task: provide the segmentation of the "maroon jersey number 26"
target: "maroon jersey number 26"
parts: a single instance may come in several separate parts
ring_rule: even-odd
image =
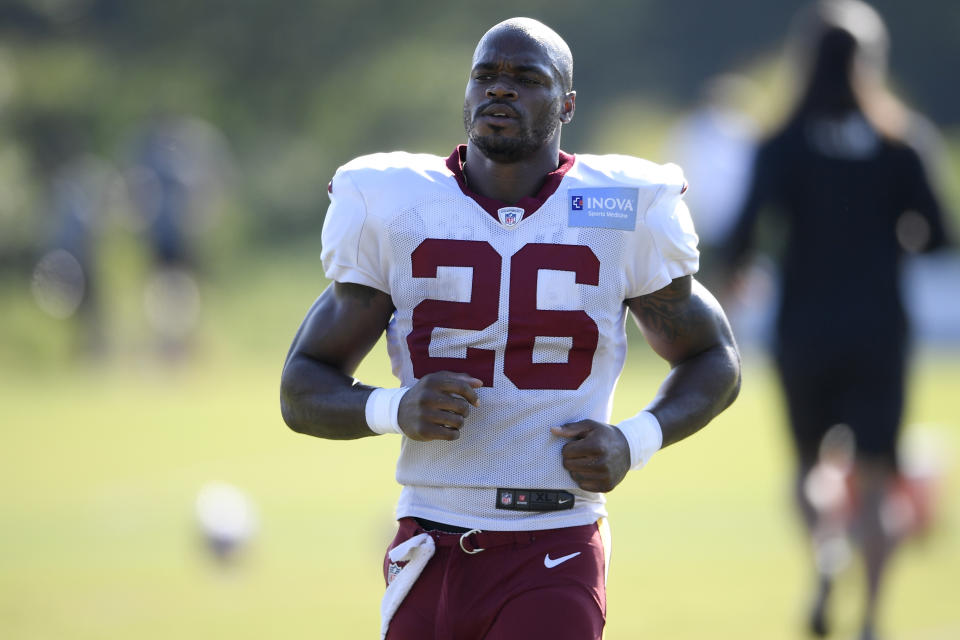
[[[589,246],[531,243],[524,246],[510,258],[508,335],[504,360],[504,374],[519,389],[577,389],[590,374],[599,335],[598,326],[583,310],[542,310],[536,308],[538,271],[542,269],[573,272],[577,284],[598,286],[599,282],[599,261]],[[426,239],[411,254],[413,276],[419,278],[436,278],[438,266],[473,267],[470,303],[428,299],[419,303],[413,310],[412,332],[406,337],[416,378],[442,370],[462,372],[482,380],[485,386],[493,386],[495,359],[494,350],[468,347],[465,358],[433,357],[428,352],[433,329],[439,327],[470,330],[483,330],[498,321],[502,258],[488,242],[450,239]],[[533,361],[535,338],[539,337],[571,337],[572,345],[566,363],[537,363]]]

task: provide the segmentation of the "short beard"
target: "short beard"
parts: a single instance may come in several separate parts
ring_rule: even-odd
[[[471,130],[468,134],[468,138],[484,156],[496,162],[503,163],[516,163],[532,155],[540,146],[529,134],[519,138],[510,138],[493,135],[482,136]]]
[[[494,134],[490,135],[480,135],[472,125],[473,121],[472,115],[465,105],[463,116],[464,120],[464,126],[470,142],[486,157],[496,162],[503,163],[515,163],[523,160],[531,156],[545,145],[556,133],[560,125],[558,118],[560,111],[559,107],[547,118],[540,122],[538,127],[522,131],[518,137],[507,137]]]

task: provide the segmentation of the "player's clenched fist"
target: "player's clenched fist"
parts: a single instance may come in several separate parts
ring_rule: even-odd
[[[454,440],[458,438],[465,419],[469,415],[471,406],[478,407],[478,395],[476,389],[483,387],[483,382],[466,374],[443,371],[426,375],[405,393],[399,405],[398,422],[401,429],[406,436],[416,441],[442,440]]]
[[[623,480],[630,466],[630,455],[629,446],[626,439],[619,429],[606,424],[591,420],[584,420],[550,428],[554,435],[570,439],[562,448],[562,464],[582,490],[595,492],[608,492]]]

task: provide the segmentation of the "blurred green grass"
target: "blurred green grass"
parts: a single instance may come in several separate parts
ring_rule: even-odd
[[[197,354],[188,362],[163,364],[135,345],[143,334],[134,320],[115,321],[125,352],[106,362],[79,364],[62,360],[68,327],[41,318],[15,283],[0,287],[4,309],[17,309],[0,322],[16,336],[32,335],[37,347],[0,346],[0,417],[0,636],[6,639],[201,638],[374,638],[379,628],[380,560],[393,528],[395,437],[331,443],[295,434],[285,428],[278,412],[278,376],[287,346],[304,311],[323,285],[316,253],[297,251],[258,255],[240,264],[213,270],[204,285],[205,319]],[[633,474],[609,496],[614,547],[609,582],[609,638],[797,638],[810,577],[804,547],[789,506],[790,461],[774,379],[763,357],[746,361],[743,393],[735,405],[699,435],[659,454],[648,468]],[[957,538],[960,474],[951,468],[939,527],[925,543],[907,545],[894,561],[883,620],[891,638],[925,640],[960,637],[960,615],[955,608],[956,576],[960,574],[960,543]],[[260,531],[238,566],[226,571],[206,560],[195,529],[192,504],[201,485],[216,479],[245,489],[259,510]],[[918,360],[907,422],[932,425],[949,450],[958,451],[956,390],[960,387],[960,364],[955,355],[925,353]],[[633,349],[618,389],[615,419],[629,415],[652,394],[665,369],[643,346]],[[840,637],[853,634],[860,574],[853,568],[838,585]],[[380,349],[363,364],[358,377],[373,384],[392,384],[385,355]]]

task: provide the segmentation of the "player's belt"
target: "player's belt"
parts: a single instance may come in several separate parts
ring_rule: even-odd
[[[591,524],[574,527],[541,530],[523,531],[484,531],[477,529],[471,529],[460,533],[434,529],[432,525],[436,524],[448,529],[453,527],[415,518],[409,518],[419,526],[415,531],[428,533],[433,539],[436,545],[442,547],[459,547],[467,554],[474,555],[488,549],[506,545],[525,545],[532,544],[538,541],[542,542],[553,536],[558,536],[567,539],[580,528],[596,530],[596,524]]]
[[[567,491],[558,490],[505,488],[498,488],[495,507],[499,509],[519,511],[555,511],[571,509],[574,505],[575,496]]]

